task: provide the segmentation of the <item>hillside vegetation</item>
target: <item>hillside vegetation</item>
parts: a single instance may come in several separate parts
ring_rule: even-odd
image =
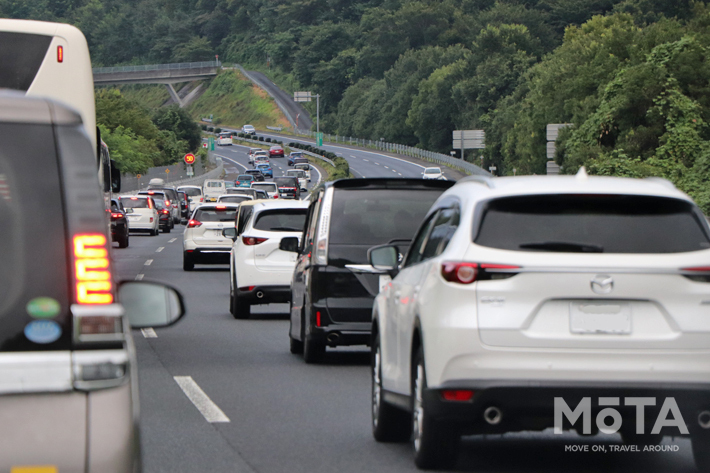
[[[321,95],[321,128],[327,132],[397,142],[443,152],[450,151],[452,129],[482,129],[486,131],[485,167],[494,163],[502,174],[545,173],[545,124],[566,122],[575,125],[561,134],[556,159],[568,173],[585,164],[595,174],[666,177],[691,194],[709,212],[710,204],[707,188],[710,177],[710,94],[710,15],[705,1],[679,0],[276,0],[36,0],[0,0],[0,16],[62,20],[78,25],[86,33],[96,65],[208,60],[219,54],[221,59],[267,70],[288,89],[310,90]],[[467,159],[475,159],[479,153],[468,152]]]

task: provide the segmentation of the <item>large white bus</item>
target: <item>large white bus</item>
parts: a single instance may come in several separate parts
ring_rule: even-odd
[[[96,124],[96,115],[93,77],[88,45],[83,33],[76,27],[66,24],[24,20],[0,19],[0,88],[16,90],[31,96],[46,97],[62,102],[77,111],[81,116],[85,129],[96,151],[98,177],[106,194],[120,191],[120,174],[110,159],[108,148],[102,143]]]

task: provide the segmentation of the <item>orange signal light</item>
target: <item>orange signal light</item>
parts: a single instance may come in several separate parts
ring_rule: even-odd
[[[74,236],[74,249],[76,292],[77,304],[109,304],[113,303],[112,283],[109,268],[108,252],[106,247],[107,239],[103,234],[87,234]]]

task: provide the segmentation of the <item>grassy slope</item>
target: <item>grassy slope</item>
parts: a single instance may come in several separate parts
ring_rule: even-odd
[[[155,109],[160,107],[163,103],[169,99],[169,93],[165,85],[159,84],[137,84],[133,85],[125,85],[118,87],[122,95],[130,100],[134,101],[150,109]]]
[[[289,123],[283,115],[272,98],[245,78],[237,71],[226,70],[221,72],[210,84],[205,93],[187,108],[191,115],[196,119],[212,114],[214,125],[228,126],[238,128],[245,124],[251,124],[260,129],[264,129],[268,126],[289,126]]]

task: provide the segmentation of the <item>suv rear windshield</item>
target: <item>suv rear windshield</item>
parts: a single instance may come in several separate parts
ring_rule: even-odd
[[[512,196],[494,200],[487,204],[474,242],[479,245],[509,250],[528,251],[628,253],[672,253],[702,250],[710,248],[710,241],[705,224],[701,223],[702,216],[693,204],[682,200],[650,196],[620,195],[558,195]]]
[[[195,216],[195,220],[202,222],[235,222],[237,209],[231,208],[229,209],[198,209]]]
[[[331,215],[330,243],[338,245],[373,245],[386,243],[395,240],[411,240],[427,212],[442,193],[443,189],[366,189],[337,189],[334,195],[333,208]]]
[[[251,196],[243,195],[229,195],[225,196],[220,196],[218,199],[219,202],[226,203],[240,203],[246,200],[253,200],[249,197]]]
[[[0,259],[2,266],[0,273],[0,351],[66,350],[71,348],[70,287],[68,273],[73,265],[69,263],[59,165],[57,161],[56,137],[50,125],[0,123],[0,223]],[[34,321],[46,322],[43,329],[49,324],[59,338],[47,343],[42,342],[32,343],[25,335],[25,329]]]
[[[297,178],[293,177],[277,177],[279,178],[275,178],[273,182],[275,182],[276,183],[278,187],[298,187],[298,182]]]
[[[254,229],[265,231],[278,231],[299,232],[304,230],[307,209],[275,209],[273,210],[267,210],[263,211],[256,216],[256,220],[254,225]]]
[[[271,191],[275,191],[277,187],[276,184],[272,183],[252,183],[251,187],[254,188],[258,189],[262,189]]]
[[[148,199],[146,198],[140,198],[135,198],[121,199],[123,204],[124,208],[149,208]]]

